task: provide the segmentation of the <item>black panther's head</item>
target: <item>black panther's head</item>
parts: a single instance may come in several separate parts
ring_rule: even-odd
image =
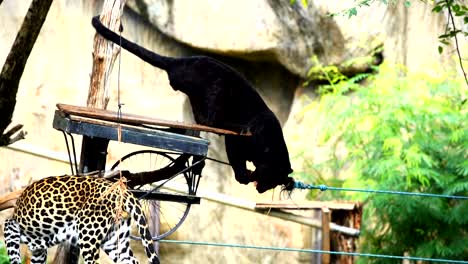
[[[270,177],[272,178],[265,178],[260,181],[257,181],[257,185],[256,188],[259,193],[262,193],[266,191],[274,188],[277,186],[282,185],[282,192],[285,191],[291,192],[294,188],[294,179],[291,177],[283,177],[279,179],[274,177]]]

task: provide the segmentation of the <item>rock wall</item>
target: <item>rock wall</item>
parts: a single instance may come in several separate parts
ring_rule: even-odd
[[[442,34],[446,26],[447,14],[433,14],[431,5],[418,1],[412,2],[410,7],[406,7],[401,3],[385,5],[374,4],[369,7],[358,8],[358,15],[353,17],[341,16],[330,17],[329,13],[337,13],[355,5],[354,1],[328,0],[308,1],[308,7],[303,6],[299,0],[290,5],[290,1],[276,0],[253,1],[247,0],[200,0],[196,1],[176,0],[129,0],[128,5],[167,35],[192,47],[220,54],[239,57],[249,60],[272,60],[282,65],[295,75],[306,77],[307,72],[312,65],[311,56],[316,56],[323,65],[334,64],[341,65],[348,60],[372,54],[378,47],[383,47],[383,55],[386,60],[397,63],[401,63],[415,69],[434,64],[442,63],[454,66],[453,54],[449,52],[439,55],[437,50],[438,36]],[[467,40],[460,35],[459,39],[463,50],[467,50]],[[458,27],[463,27],[462,18],[457,18]],[[352,71],[361,70],[356,64],[357,69],[343,69]]]
[[[358,39],[343,32],[334,19],[328,17],[324,9],[318,8],[314,1],[309,1],[309,6],[305,8],[299,4],[292,5],[289,1],[278,0],[258,1],[243,0],[231,1],[202,0],[196,1],[172,0],[145,0],[137,1],[129,0],[129,6],[159,28],[166,34],[181,42],[196,48],[222,54],[241,57],[250,60],[273,60],[281,64],[294,74],[304,77],[312,64],[309,58],[315,54],[324,64],[340,64],[351,58],[367,55],[381,43],[371,34],[366,35],[369,46],[357,48],[353,46]]]

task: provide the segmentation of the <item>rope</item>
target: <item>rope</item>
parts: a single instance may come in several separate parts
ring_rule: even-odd
[[[380,190],[367,189],[353,188],[347,188],[335,187],[324,185],[314,185],[308,184],[295,180],[294,189],[318,189],[322,191],[328,191],[326,190],[335,191],[346,191],[355,192],[376,193],[380,194],[403,195],[412,196],[429,197],[442,198],[453,199],[468,200],[468,196],[446,195],[442,194],[424,193],[406,192],[402,191]],[[230,166],[230,163],[213,158],[207,157],[206,159],[222,164]]]
[[[312,249],[305,249],[295,248],[281,247],[265,246],[247,245],[228,243],[202,242],[197,241],[175,240],[160,240],[159,242],[167,243],[180,244],[196,245],[205,246],[226,247],[248,249],[268,250],[279,251],[300,252],[305,253],[322,254],[341,255],[358,257],[379,258],[395,259],[399,260],[422,261],[432,262],[455,263],[468,263],[468,261],[462,260],[455,260],[443,259],[429,258],[406,256],[401,256],[387,255],[367,253],[360,253],[337,251],[332,251]]]
[[[119,46],[118,63],[117,86],[118,91],[117,94],[117,101],[118,105],[117,116],[118,120],[117,123],[117,132],[118,144],[121,145],[122,143],[122,113],[121,92],[121,87],[120,89],[121,81],[120,77],[121,77],[122,47],[122,33],[123,29],[121,19],[122,16],[121,11],[123,10],[119,10]],[[119,180],[116,184],[120,193],[119,200],[120,198],[119,205],[116,209],[117,210],[115,222],[117,230],[119,230],[121,226],[122,222],[118,220],[123,219],[124,205],[124,192],[127,188],[126,180],[123,179],[122,171],[119,165],[118,171],[119,171]],[[120,258],[121,251],[119,247],[120,243],[120,235],[117,234],[116,246],[118,250],[117,258]],[[123,161],[121,157],[119,159],[119,164]]]
[[[295,189],[318,189],[322,191],[330,190],[333,191],[346,191],[355,192],[376,193],[381,194],[404,195],[410,196],[429,197],[443,198],[452,199],[456,199],[467,200],[468,196],[445,195],[443,194],[422,193],[410,192],[397,191],[385,190],[362,189],[356,188],[349,188],[333,187],[325,185],[313,185],[304,183],[299,181],[295,181],[294,186]]]

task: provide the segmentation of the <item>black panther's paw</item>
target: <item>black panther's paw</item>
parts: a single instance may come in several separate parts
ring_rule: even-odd
[[[245,174],[238,175],[240,174],[235,174],[235,178],[239,183],[244,184],[248,184],[255,180],[252,177],[252,171],[248,170],[247,171]]]
[[[261,182],[257,182],[256,188],[258,192],[259,193],[263,193],[268,190],[272,189],[279,185],[280,185],[280,183],[270,182],[265,182],[259,181]]]

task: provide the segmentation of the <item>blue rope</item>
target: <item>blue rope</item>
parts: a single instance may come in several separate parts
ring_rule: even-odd
[[[363,253],[346,252],[338,251],[331,251],[311,249],[290,248],[284,247],[260,246],[250,245],[246,245],[227,243],[201,242],[196,241],[176,240],[161,240],[158,242],[179,244],[200,245],[207,246],[226,247],[248,249],[270,250],[277,251],[301,252],[304,253],[325,254],[338,255],[353,256],[358,257],[381,258],[416,261],[440,262],[449,263],[468,263],[468,261],[460,260],[439,259],[405,256],[398,256],[377,254]]]
[[[295,181],[294,186],[295,189],[318,189],[322,191],[330,190],[339,191],[363,192],[370,193],[386,194],[399,195],[417,196],[424,197],[435,197],[439,198],[460,199],[464,200],[468,199],[468,196],[445,195],[443,194],[421,193],[399,191],[381,190],[364,189],[352,188],[348,188],[332,187],[324,185],[313,185],[304,183],[299,181]]]

